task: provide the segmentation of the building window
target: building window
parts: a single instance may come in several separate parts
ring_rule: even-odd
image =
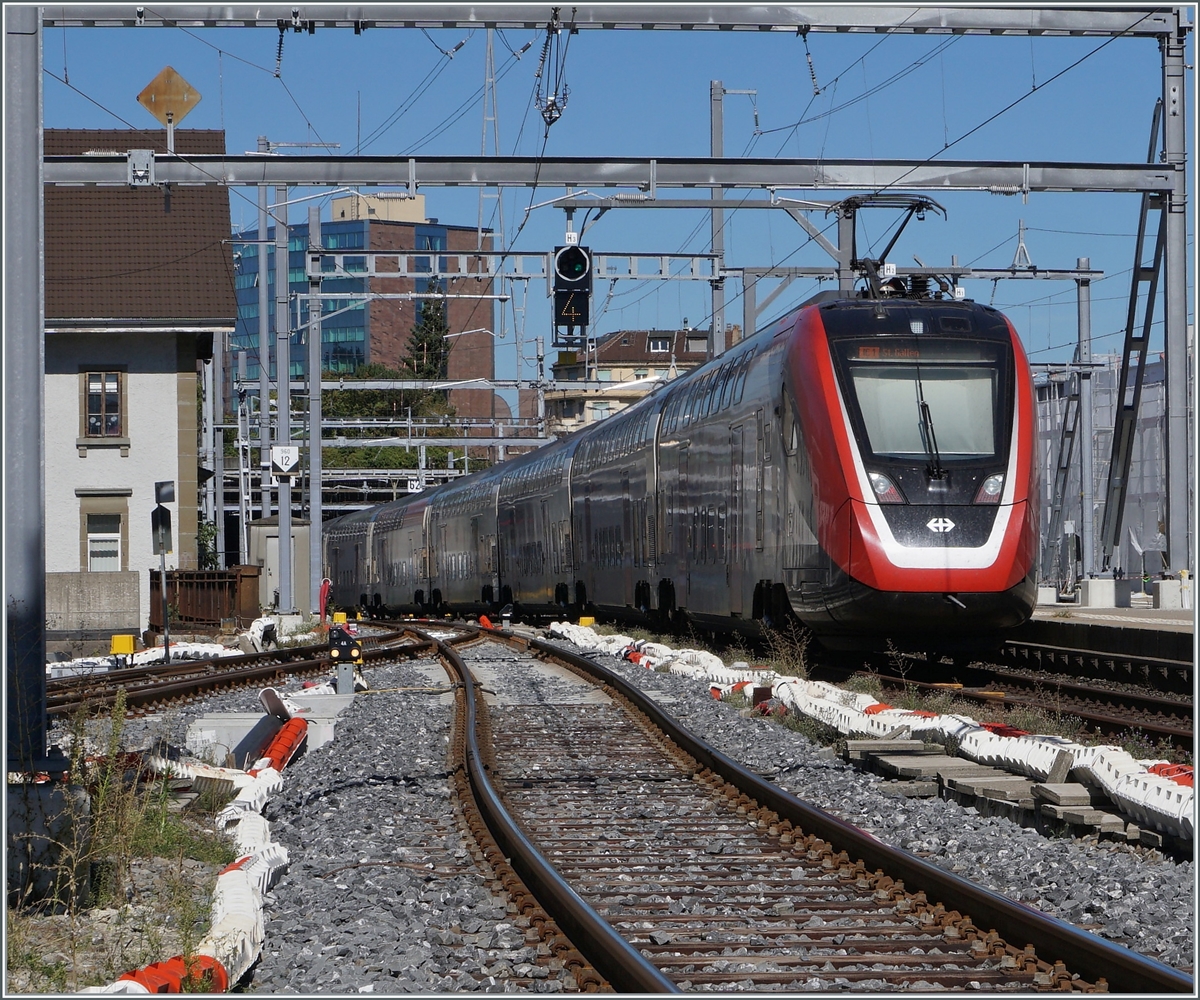
[[[610,416],[610,403],[606,401],[604,402],[597,402],[592,404],[593,421],[602,421]]]
[[[648,339],[648,350],[652,353],[668,353],[670,349],[670,339],[665,337],[653,337]]]
[[[707,336],[702,336],[698,337],[688,336],[686,339],[686,351],[692,353],[707,353],[708,341]]]
[[[357,249],[363,249],[365,245],[364,233],[362,226],[353,230],[334,233],[323,233],[322,238],[325,248],[334,250]]]
[[[121,437],[123,434],[121,404],[121,372],[88,372],[86,376],[86,414],[85,433],[87,437]]]
[[[599,369],[597,373],[597,377],[599,381],[612,381],[612,369]]]
[[[88,572],[104,572],[121,571],[121,514],[87,514],[87,546]]]

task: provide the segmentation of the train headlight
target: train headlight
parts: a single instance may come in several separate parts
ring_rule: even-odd
[[[904,503],[904,498],[892,481],[886,476],[880,473],[870,472],[868,475],[877,503]]]
[[[1003,490],[1004,475],[999,473],[987,477],[981,485],[974,499],[975,504],[998,504]]]

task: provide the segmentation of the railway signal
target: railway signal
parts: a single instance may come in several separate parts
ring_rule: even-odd
[[[554,327],[567,327],[567,336],[573,336],[575,327],[585,328],[590,321],[590,296],[592,288],[592,255],[590,249],[574,244],[555,247],[553,263],[554,297]]]

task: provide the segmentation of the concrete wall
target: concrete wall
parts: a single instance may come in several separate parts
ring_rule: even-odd
[[[149,613],[149,568],[158,568],[160,559],[153,552],[149,518],[155,504],[154,483],[166,480],[176,481],[176,502],[168,505],[172,515],[174,553],[167,555],[167,568],[197,569],[196,521],[197,499],[196,383],[194,333],[51,333],[46,336],[45,424],[46,490],[46,574],[86,574],[86,514],[88,510],[122,514],[121,570],[138,577],[138,626],[145,629]],[[118,370],[124,372],[125,438],[115,445],[83,437],[81,371]],[[77,594],[93,593],[92,584],[81,582]],[[63,606],[51,604],[48,594],[47,612],[60,612]]]
[[[67,572],[46,573],[46,607],[47,629],[53,632],[96,632],[109,634],[125,631],[141,632],[144,627],[140,598],[140,577],[148,576],[134,571],[93,573]]]

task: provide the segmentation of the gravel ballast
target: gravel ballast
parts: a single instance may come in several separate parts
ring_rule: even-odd
[[[244,988],[275,993],[505,991],[559,991],[576,987],[561,967],[535,965],[536,949],[474,861],[454,813],[446,762],[453,708],[434,692],[390,688],[429,688],[442,669],[430,661],[367,669],[372,693],[356,697],[337,722],[335,742],[307,753],[286,770],[284,788],[265,808],[273,837],[290,852],[290,868],[265,899],[266,944]],[[891,844],[917,853],[955,873],[1179,968],[1191,969],[1194,943],[1194,866],[1125,844],[1046,838],[1034,831],[946,800],[897,798],[883,778],[857,770],[803,736],[768,719],[743,718],[733,706],[713,700],[703,682],[651,671],[606,655],[592,657],[648,693],[696,735],[789,791]],[[208,712],[261,710],[256,688],[212,697],[147,727],[180,743],[188,722]],[[496,667],[514,670],[502,693],[514,699],[544,700],[547,680],[533,671],[522,678],[511,650],[496,650]]]
[[[888,782],[826,753],[805,737],[767,718],[742,718],[734,707],[714,700],[703,683],[665,673],[654,672],[608,655],[588,656],[631,681],[700,738],[808,802],[867,831],[885,843],[927,856],[926,860],[1013,899],[1080,926],[1178,968],[1190,969],[1194,963],[1195,864],[1172,861],[1155,851],[1116,842],[1049,838],[1002,817],[985,817],[968,807],[940,798],[908,799],[888,793]]]

